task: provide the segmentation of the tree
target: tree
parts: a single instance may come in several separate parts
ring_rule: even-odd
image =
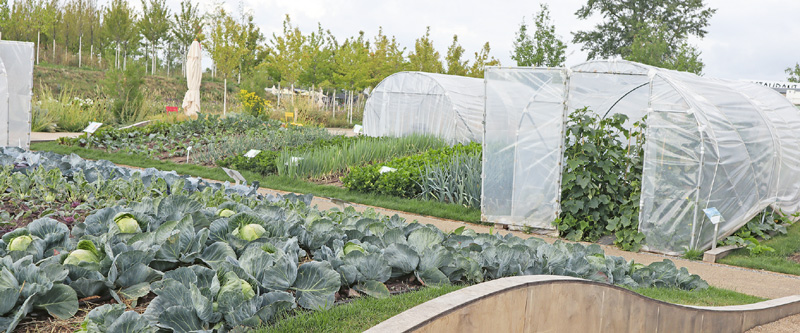
[[[426,34],[416,40],[414,51],[409,54],[409,66],[410,70],[434,73],[443,73],[444,69],[441,61],[439,52],[435,50],[432,40],[430,38],[430,27],[427,27]]]
[[[624,51],[628,54],[624,59],[663,68],[695,73],[701,75],[705,64],[699,59],[700,51],[693,46],[689,45],[687,41],[681,40],[677,47],[672,47],[667,44],[665,36],[667,34],[664,30],[666,26],[657,24],[649,24],[644,27],[640,28],[629,49]]]
[[[237,38],[237,44],[241,51],[242,56],[239,69],[239,73],[249,73],[266,58],[266,50],[262,46],[265,40],[264,36],[254,22],[253,14],[241,12],[240,32]]]
[[[299,82],[307,86],[314,86],[324,88],[331,88],[334,84],[334,55],[338,47],[335,38],[331,35],[330,31],[325,31],[318,22],[317,31],[313,32],[306,37],[301,49],[300,67],[301,71],[299,78]]]
[[[338,48],[334,56],[334,62],[335,66],[333,78],[336,87],[349,90],[361,90],[369,85],[370,74],[368,62],[369,62],[369,42],[365,39],[363,31],[360,31],[358,37],[350,37]]]
[[[300,75],[303,71],[301,64],[303,46],[306,40],[299,28],[292,26],[290,16],[286,15],[283,25],[283,34],[279,36],[273,33],[268,50],[267,60],[264,66],[271,77],[276,81],[285,85],[297,83]]]
[[[479,78],[483,78],[484,72],[486,66],[499,66],[501,65],[499,61],[493,57],[490,58],[490,45],[487,41],[479,52],[475,52],[475,60],[469,71],[468,76]]]
[[[467,75],[468,69],[468,60],[461,60],[462,57],[465,51],[463,47],[458,44],[458,39],[457,35],[453,35],[453,42],[448,49],[447,54],[445,61],[447,65],[447,74],[464,76]]]
[[[202,18],[199,14],[199,5],[193,5],[191,1],[187,0],[183,0],[180,4],[180,10],[173,15],[173,26],[170,31],[173,41],[177,44],[179,52],[185,55],[189,47],[194,40],[202,41],[202,33],[204,26]]]
[[[716,9],[707,8],[704,0],[652,0],[648,1],[634,0],[587,0],[587,4],[583,6],[575,13],[579,19],[585,19],[595,14],[601,14],[605,19],[592,30],[573,32],[573,43],[582,44],[582,50],[588,51],[588,59],[603,58],[619,55],[625,57],[640,28],[650,23],[661,22],[665,25],[665,42],[668,47],[669,53],[675,52],[684,40],[691,36],[703,37],[707,33],[705,29]]]
[[[149,50],[145,50],[147,55],[151,49],[153,60],[152,73],[155,73],[156,61],[158,57],[157,52],[158,46],[168,38],[170,25],[169,16],[169,9],[166,5],[165,0],[141,0],[143,11],[142,16],[137,25],[141,34],[149,43]]]
[[[369,84],[372,88],[378,85],[383,79],[390,75],[404,70],[408,65],[404,56],[405,48],[401,48],[393,35],[391,38],[383,34],[382,27],[381,27],[371,46],[371,50],[369,59],[370,63],[371,78]]]
[[[789,82],[793,82],[800,83],[800,63],[796,63],[793,69],[791,67],[787,67],[785,71],[789,75],[787,79]]]
[[[105,9],[103,13],[103,25],[101,29],[101,36],[108,41],[106,48],[106,52],[115,52],[118,46],[120,50],[118,56],[114,59],[124,57],[130,51],[134,51],[138,45],[139,41],[139,35],[136,26],[137,18],[133,8],[124,0],[113,0]],[[119,61],[120,65],[124,61]],[[107,57],[109,60],[113,57]]]
[[[237,70],[246,49],[242,47],[240,41],[243,29],[224,9],[220,4],[219,4],[211,16],[210,23],[210,28],[206,51],[210,54],[217,71],[224,80],[224,96],[223,113],[226,113],[227,79],[232,76],[234,71]]]
[[[520,28],[517,33],[511,58],[517,62],[517,66],[534,66],[557,67],[564,65],[566,44],[555,34],[555,26],[550,20],[550,13],[547,4],[541,4],[540,10],[536,15],[534,19],[535,31],[533,37],[528,35],[528,27],[524,21],[520,24]]]

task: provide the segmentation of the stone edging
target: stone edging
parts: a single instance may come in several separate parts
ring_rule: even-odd
[[[536,275],[503,278],[471,286],[434,299],[395,316],[371,328],[368,332],[522,332],[548,331],[581,332],[741,332],[800,312],[800,296],[792,296],[746,305],[715,307],[687,306],[673,304],[648,298],[621,287],[572,277]]]

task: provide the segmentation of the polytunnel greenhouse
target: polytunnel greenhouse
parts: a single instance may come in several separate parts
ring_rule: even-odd
[[[29,148],[31,125],[31,101],[33,82],[34,49],[33,43],[8,41],[0,41],[0,146],[18,146],[24,148]]]
[[[482,209],[483,220],[520,227],[554,229],[552,221],[560,215],[560,195],[565,143],[565,123],[569,112],[585,107],[601,116],[619,113],[629,116],[628,125],[645,117],[646,127],[639,223],[639,231],[646,235],[645,246],[648,250],[674,254],[689,248],[703,249],[711,247],[714,237],[714,226],[702,211],[706,208],[716,207],[724,219],[719,224],[718,239],[733,233],[770,205],[787,213],[797,212],[800,199],[800,112],[785,98],[768,88],[751,83],[707,78],[688,73],[666,70],[626,61],[591,61],[570,69],[504,68],[488,68],[486,72],[486,99]]]
[[[433,135],[447,140],[451,143],[480,142],[483,136],[484,88],[483,80],[467,77],[419,72],[401,72],[389,76],[376,86],[366,103],[364,114],[364,133],[369,136],[389,136],[398,137],[416,133]]]

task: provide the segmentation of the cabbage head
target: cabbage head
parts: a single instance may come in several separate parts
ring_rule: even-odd
[[[114,221],[119,228],[121,233],[129,234],[141,232],[138,222],[135,218],[131,213],[122,212],[114,215]]]
[[[256,240],[266,233],[266,231],[264,227],[258,224],[247,224],[237,228],[233,231],[234,235],[243,240],[250,241]]]
[[[101,260],[99,253],[94,245],[91,241],[87,240],[81,240],[78,244],[77,249],[71,252],[65,260],[63,264],[68,265],[77,265],[82,262],[93,263],[99,263]]]
[[[237,213],[230,209],[221,209],[217,211],[217,215],[221,217],[229,217]]]
[[[241,293],[245,300],[249,300],[255,296],[255,292],[252,287],[248,282],[244,280],[239,278],[234,272],[228,272],[223,276],[224,283],[221,287],[218,294],[218,298],[222,298],[224,294],[229,293]]]
[[[20,235],[20,236],[13,238],[10,242],[8,246],[8,251],[26,251],[30,245],[33,239],[30,235]]]

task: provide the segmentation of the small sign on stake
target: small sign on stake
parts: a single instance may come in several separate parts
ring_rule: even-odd
[[[188,165],[189,161],[189,156],[192,149],[192,146],[189,146],[185,149],[187,150],[186,158],[186,162]]]
[[[716,249],[718,230],[720,222],[724,221],[724,220],[720,212],[714,207],[703,209],[703,210],[706,215],[710,220],[714,226],[714,237],[712,245],[712,249]]]
[[[354,133],[358,135],[358,134],[362,134],[363,130],[363,126],[356,124],[353,128]]]
[[[243,155],[248,158],[252,158],[258,155],[261,151],[261,150],[252,149]]]
[[[244,178],[239,172],[235,170],[229,169],[222,167],[223,171],[230,177],[235,180],[236,184],[237,185],[242,184],[246,184],[246,180]]]
[[[96,122],[90,122],[90,124],[82,131],[91,134],[93,134],[101,125],[102,127],[102,123]]]

